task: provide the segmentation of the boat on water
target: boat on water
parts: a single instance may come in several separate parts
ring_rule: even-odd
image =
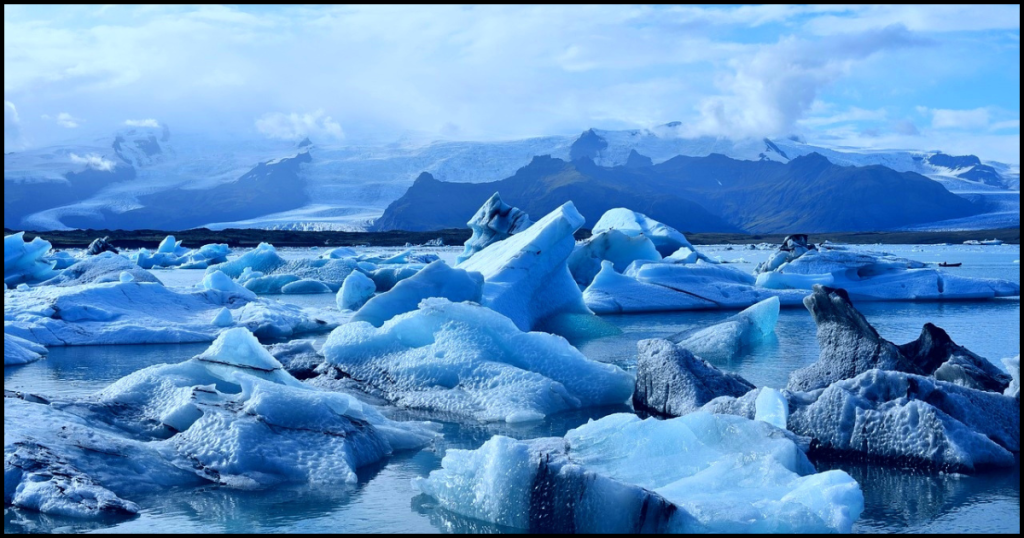
[[[957,268],[962,267],[963,263],[952,263],[952,264],[944,262],[939,264],[939,267],[944,268]]]

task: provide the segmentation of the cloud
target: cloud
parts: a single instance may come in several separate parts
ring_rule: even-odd
[[[81,120],[74,117],[68,113],[64,112],[58,114],[56,118],[56,123],[60,126],[69,129],[73,129],[79,127]]]
[[[814,41],[791,37],[782,39],[775,45],[763,47],[753,54],[732,62],[733,72],[723,77],[719,84],[724,94],[702,100],[700,107],[701,119],[696,128],[696,134],[723,136],[772,136],[791,132],[796,124],[812,107],[821,91],[849,73],[857,63],[883,51],[923,45],[929,43],[900,26],[892,26],[881,30],[824,38]]]
[[[344,133],[339,123],[335,121],[322,110],[318,110],[314,112],[302,114],[296,113],[287,114],[281,113],[272,113],[264,115],[255,122],[256,128],[260,133],[269,138],[287,140],[297,140],[307,137],[337,141],[344,138]]]
[[[91,154],[80,156],[72,152],[69,156],[72,163],[83,165],[96,170],[108,172],[113,170],[116,166],[115,162],[105,159],[99,155]]]
[[[892,127],[894,132],[903,136],[920,136],[920,131],[915,123],[910,120],[901,120],[894,123]]]
[[[5,152],[9,150],[20,149],[23,144],[21,132],[20,119],[16,106],[12,102],[4,100],[4,148]]]
[[[976,108],[978,109],[966,110],[934,109],[929,111],[932,117],[932,128],[937,129],[953,129],[966,130],[987,128],[991,121],[991,113],[989,109],[985,108]]]
[[[131,127],[150,128],[159,128],[160,126],[159,122],[154,119],[141,119],[137,120],[129,119],[124,122],[124,125]]]

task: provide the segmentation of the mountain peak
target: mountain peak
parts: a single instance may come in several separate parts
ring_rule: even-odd
[[[584,158],[595,159],[600,156],[600,153],[608,147],[608,142],[593,129],[589,129],[582,134],[572,145],[570,149],[570,160],[575,161]]]
[[[626,160],[625,167],[630,168],[641,168],[653,166],[653,160],[649,157],[643,155],[639,153],[634,149],[632,149]]]

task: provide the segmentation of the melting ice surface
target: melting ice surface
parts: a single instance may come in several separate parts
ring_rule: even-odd
[[[450,423],[444,426],[444,440],[435,450],[397,456],[382,465],[358,471],[359,484],[346,488],[286,487],[264,492],[245,492],[214,488],[176,490],[132,499],[144,508],[140,516],[132,519],[74,521],[5,509],[5,532],[314,532],[513,532],[509,529],[468,520],[439,509],[431,499],[418,496],[409,483],[438,469],[447,449],[478,449],[495,434],[523,440],[560,436],[595,419],[627,409],[599,408],[557,415],[535,424],[482,426]],[[867,508],[853,531],[876,533],[929,532],[959,533],[1020,532],[1019,465],[1010,472],[964,476],[914,472],[871,465],[815,463],[819,472],[835,469],[847,472],[863,486]],[[1019,355],[1020,304],[1016,299],[990,302],[866,304],[857,305],[884,337],[902,343],[918,338],[922,324],[930,321],[947,330],[958,343],[1002,366],[1002,359]],[[67,398],[88,395],[133,372],[156,364],[182,362],[206,350],[204,345],[53,348],[46,359],[23,367],[5,368],[5,388]],[[804,309],[782,309],[774,337],[740,355],[714,365],[740,374],[758,386],[785,387],[790,372],[818,359],[814,322]],[[692,312],[688,313],[605,317],[625,334],[581,344],[580,349],[589,358],[633,369],[637,340],[680,334],[723,322],[738,312]],[[1019,247],[869,247],[925,262],[964,262],[958,274],[973,277],[1005,278],[1019,282]],[[708,255],[728,262],[742,258],[747,262],[733,266],[749,272],[772,252],[700,247]],[[202,280],[203,271],[159,271],[154,273],[171,287],[189,287]],[[288,296],[279,300],[307,307],[332,308],[336,297],[328,295]],[[281,250],[281,256],[289,260],[313,255],[307,250]],[[462,249],[435,251],[451,264]],[[392,419],[420,418],[397,415]]]

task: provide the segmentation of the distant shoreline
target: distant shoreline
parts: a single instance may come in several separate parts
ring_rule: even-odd
[[[255,247],[263,241],[279,247],[339,247],[343,246],[400,247],[408,244],[420,245],[439,239],[449,246],[462,245],[471,235],[470,229],[462,229],[427,232],[332,232],[245,230],[236,229],[220,231],[196,229],[176,232],[145,230],[136,231],[84,230],[45,232],[26,232],[26,238],[42,237],[58,249],[85,248],[96,238],[109,237],[114,245],[123,248],[154,248],[168,235],[173,235],[188,247],[196,247],[212,243],[226,243],[235,248]],[[994,230],[949,232],[891,232],[811,234],[811,241],[817,243],[827,241],[849,244],[961,244],[966,241],[998,239],[1008,244],[1020,245],[1020,228]],[[780,234],[756,235],[700,233],[686,235],[694,245],[710,245],[780,244],[786,236]],[[576,235],[579,240],[589,237],[590,231],[582,230]],[[5,228],[5,236],[15,232]]]

